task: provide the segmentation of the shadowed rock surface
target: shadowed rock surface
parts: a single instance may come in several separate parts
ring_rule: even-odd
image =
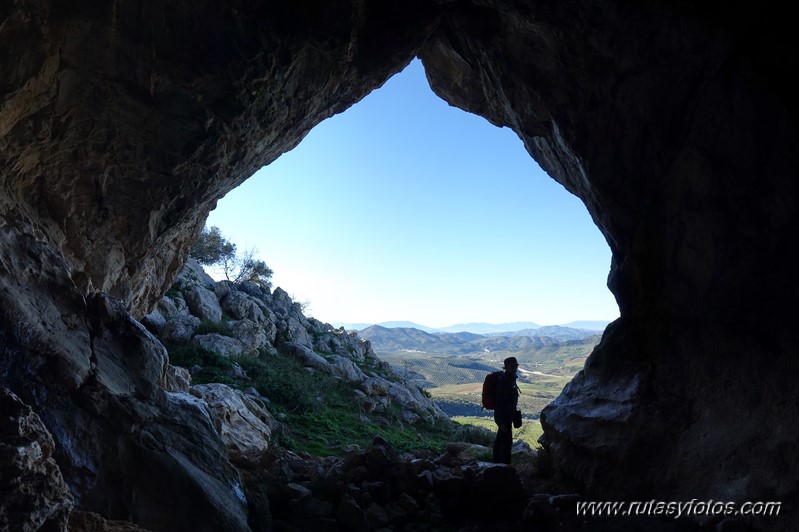
[[[135,320],[150,312],[179,272],[191,243],[218,198],[297,143],[319,121],[352,105],[420,54],[435,92],[452,104],[514,129],[542,168],[584,202],[614,253],[608,282],[621,308],[621,318],[610,326],[583,370],[543,414],[544,440],[556,470],[576,480],[589,495],[606,499],[784,500],[782,517],[751,520],[758,529],[784,530],[797,521],[799,458],[796,313],[797,175],[797,68],[787,14],[745,3],[521,1],[301,2],[48,2],[21,0],[0,6],[0,380],[40,417],[55,442],[54,457],[78,508],[157,530],[244,530],[252,528],[241,479],[211,421],[196,404],[163,390],[170,377],[163,346]]]
[[[52,437],[37,414],[21,402],[17,396],[5,389],[0,389],[0,472],[0,496],[2,503],[0,514],[0,530],[36,530],[40,529],[59,530],[66,525],[73,503],[73,499],[53,457],[55,444]]]

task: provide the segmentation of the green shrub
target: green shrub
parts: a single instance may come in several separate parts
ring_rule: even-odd
[[[472,425],[458,425],[453,432],[453,439],[460,442],[476,444],[492,447],[495,437],[495,433],[485,428]]]
[[[293,357],[278,355],[266,358],[242,357],[239,362],[241,366],[252,380],[252,384],[260,394],[267,397],[285,412],[304,412],[316,408],[318,392],[324,388],[318,387],[319,374],[309,372]]]
[[[228,323],[225,321],[214,322],[210,320],[203,320],[198,327],[196,334],[209,334],[214,333],[226,336],[233,336],[233,333]]]
[[[181,291],[180,290],[176,284],[173,284],[167,291],[164,295],[170,298],[170,299],[175,300],[181,295]]]
[[[234,366],[235,362],[224,356],[195,344],[185,344],[168,347],[169,362],[173,365],[187,368],[191,371],[193,384],[220,383],[237,386],[242,383],[230,376],[230,371]]]
[[[204,227],[190,250],[189,254],[204,265],[212,265],[220,262],[226,258],[235,256],[236,250],[236,246],[224,237],[218,227]]]
[[[271,279],[273,272],[264,261],[255,258],[257,251],[253,249],[249,249],[242,252],[238,251],[236,245],[227,240],[221,233],[218,227],[204,227],[190,250],[189,254],[202,264],[207,266],[218,265],[222,270],[226,279],[235,283],[249,282],[265,287],[271,287]]]

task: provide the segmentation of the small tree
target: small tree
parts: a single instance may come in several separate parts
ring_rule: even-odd
[[[235,283],[247,282],[268,288],[271,287],[271,278],[273,271],[262,261],[254,258],[256,251],[253,247],[240,254],[222,258],[224,259],[219,263],[221,267],[226,279]]]
[[[189,255],[194,258],[203,265],[212,265],[221,263],[226,260],[234,258],[236,254],[236,246],[223,237],[218,227],[213,226],[211,227],[204,227],[194,245],[190,250]]]
[[[236,283],[249,282],[263,287],[270,288],[273,271],[262,261],[255,258],[256,250],[252,248],[246,250],[242,253],[238,253],[236,246],[224,237],[218,227],[212,226],[203,229],[194,245],[188,254],[202,264],[208,266],[219,266],[226,280]]]

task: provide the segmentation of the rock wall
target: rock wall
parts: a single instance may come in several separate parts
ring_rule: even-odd
[[[611,1],[584,7],[562,2],[472,2],[450,12],[420,53],[433,88],[445,100],[516,131],[530,153],[550,175],[583,200],[614,253],[608,283],[619,304],[622,318],[608,328],[585,368],[543,414],[544,443],[559,470],[597,497],[796,501],[799,456],[792,451],[799,436],[792,422],[799,396],[790,382],[799,365],[794,353],[798,338],[791,321],[797,290],[794,250],[797,240],[797,142],[795,90],[797,63],[781,54],[787,44],[773,19],[736,4],[728,9],[673,3],[643,6]],[[764,528],[785,526],[772,518],[755,520]]]
[[[169,377],[161,345],[132,319],[150,312],[181,269],[189,244],[219,197],[297,143],[318,122],[355,102],[420,53],[434,91],[452,104],[513,128],[546,172],[583,200],[614,253],[608,282],[622,310],[581,373],[543,415],[546,445],[558,470],[580,481],[589,492],[616,499],[654,494],[679,498],[796,500],[799,471],[795,353],[797,202],[797,74],[788,15],[742,3],[522,1],[300,2],[113,2],[20,0],[0,8],[0,380],[41,418],[55,440],[54,456],[78,506],[164,530],[196,525],[196,530],[249,528],[236,472],[212,423],[192,404],[163,391]],[[161,499],[162,486],[193,490],[201,505]],[[776,529],[796,516],[760,521],[756,526]],[[165,503],[174,511],[154,519]],[[192,483],[199,470],[209,482]]]

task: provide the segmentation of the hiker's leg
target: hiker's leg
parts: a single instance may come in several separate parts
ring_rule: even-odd
[[[501,463],[502,453],[501,455],[502,448],[501,450],[502,440],[502,432],[499,423],[497,423],[497,432],[494,443],[493,448],[493,463]]]
[[[507,430],[502,432],[502,450],[501,463],[510,464],[511,462],[512,436],[512,432],[508,426]]]

